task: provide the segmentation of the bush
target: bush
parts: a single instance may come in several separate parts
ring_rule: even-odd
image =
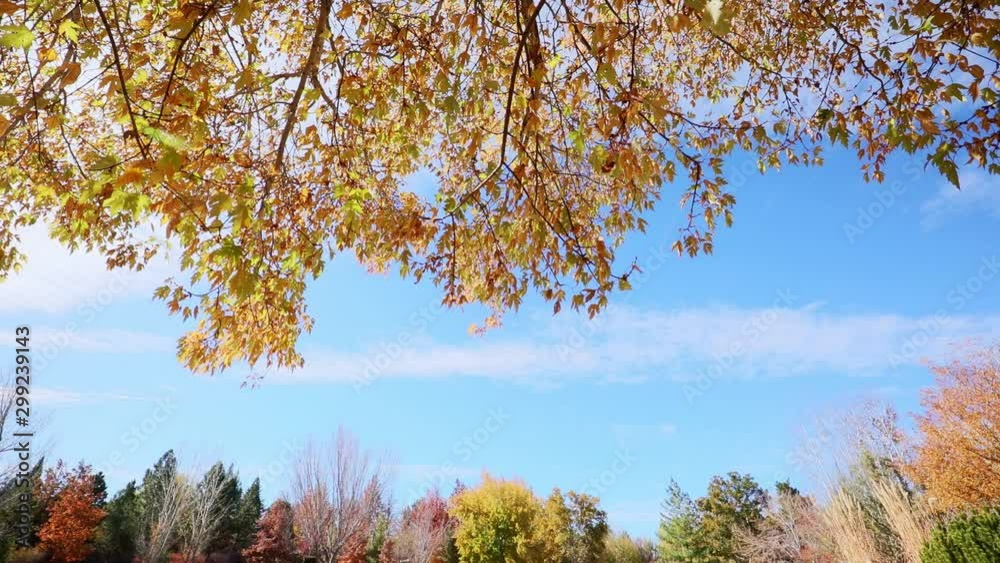
[[[923,563],[994,563],[1000,560],[1000,508],[972,514],[962,515],[937,528],[922,549],[921,558]]]

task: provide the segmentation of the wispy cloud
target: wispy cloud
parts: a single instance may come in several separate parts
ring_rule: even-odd
[[[664,311],[619,307],[591,321],[564,315],[521,337],[508,336],[501,330],[459,343],[441,343],[428,338],[411,340],[406,346],[379,343],[362,353],[323,348],[307,351],[305,369],[271,375],[272,381],[366,383],[385,378],[418,378],[479,377],[548,387],[576,379],[611,381],[651,379],[690,380],[702,374],[709,364],[717,367],[721,378],[783,377],[822,373],[867,376],[889,373],[900,365],[918,365],[923,359],[942,357],[952,351],[954,345],[969,338],[994,338],[1000,336],[1000,315],[944,315],[910,316],[894,314],[825,312],[821,303],[795,308],[750,309],[725,306]]]
[[[170,352],[176,348],[176,339],[168,336],[148,332],[118,329],[95,329],[58,328],[43,326],[32,326],[32,333],[35,338],[35,347],[43,351],[52,348],[95,353],[147,353]]]
[[[63,388],[45,387],[32,387],[31,392],[31,398],[33,402],[50,406],[60,406],[125,401],[153,401],[155,398],[125,393],[109,392],[76,391]]]
[[[921,205],[921,226],[929,230],[939,227],[950,221],[976,213],[983,213],[1000,220],[1000,179],[979,169],[966,169],[959,174],[960,190],[948,183],[943,184],[935,195]]]
[[[82,251],[72,252],[48,236],[47,228],[40,223],[25,230],[17,247],[28,258],[24,268],[0,284],[0,313],[36,313],[59,314],[88,307],[101,308],[118,299],[137,296],[151,296],[152,290],[171,274],[166,262],[158,259],[141,272],[119,270],[109,272],[104,258],[96,253]]]
[[[107,354],[173,354],[176,348],[176,338],[166,335],[143,331],[108,328],[90,328],[70,320],[63,327],[29,324],[31,331],[31,347],[36,370],[41,370],[54,361],[64,352],[73,352]],[[13,335],[13,328],[8,328],[6,332]]]

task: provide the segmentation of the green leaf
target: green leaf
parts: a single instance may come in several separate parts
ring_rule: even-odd
[[[575,151],[580,155],[584,154],[585,150],[585,142],[584,135],[580,131],[574,130],[569,133],[569,138],[573,145]]]
[[[952,160],[943,160],[937,164],[936,162],[938,168],[945,176],[949,182],[957,188],[961,189],[957,166]]]
[[[78,42],[78,30],[80,27],[77,23],[69,19],[66,19],[62,21],[58,27],[58,33],[74,43]]]
[[[30,47],[34,40],[34,33],[24,25],[7,25],[5,26],[0,26],[0,30],[3,34],[0,37],[0,45],[12,48],[21,48],[26,49]]]
[[[92,171],[104,171],[113,169],[120,164],[120,160],[116,156],[108,154],[100,156],[93,164],[91,168]]]
[[[0,106],[14,106],[18,105],[18,101],[15,95],[5,93],[0,95]]]
[[[117,214],[127,208],[129,203],[129,194],[123,190],[116,190],[104,202],[104,206],[113,214]]]
[[[187,145],[186,141],[177,136],[165,131],[152,127],[144,127],[143,133],[156,141],[169,148],[177,150],[186,149],[188,145]]]

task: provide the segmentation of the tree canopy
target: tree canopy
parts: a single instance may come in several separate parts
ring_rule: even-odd
[[[925,392],[923,403],[927,411],[915,417],[923,438],[917,448],[917,455],[910,468],[911,473],[925,488],[938,509],[966,509],[997,505],[1000,501],[1000,436],[996,433],[1000,423],[1000,348],[995,347],[972,351],[965,357],[946,364],[933,366],[938,384]]]
[[[919,154],[957,186],[959,165],[998,171],[998,23],[993,0],[557,0],[482,1],[333,0],[262,2],[251,0],[0,0],[0,276],[22,265],[18,234],[41,219],[65,245],[103,253],[112,268],[143,268],[170,240],[184,274],[155,291],[170,311],[196,323],[179,344],[180,359],[193,370],[216,371],[241,361],[286,367],[302,365],[295,343],[313,325],[304,300],[305,285],[337,254],[351,254],[374,271],[391,269],[441,286],[444,304],[482,303],[490,309],[486,328],[535,292],[559,310],[566,304],[595,315],[638,267],[615,254],[627,233],[646,230],[649,213],[664,195],[680,202],[684,213],[675,248],[681,254],[711,253],[716,224],[731,224],[735,199],[725,179],[724,158],[737,152],[755,160],[762,171],[787,165],[819,165],[825,147],[839,143],[857,154],[865,179],[882,181],[887,155],[900,149]],[[437,180],[433,196],[413,191],[407,179],[424,170]]]

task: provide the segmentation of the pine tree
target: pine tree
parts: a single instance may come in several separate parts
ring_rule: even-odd
[[[235,544],[238,549],[243,550],[249,547],[254,541],[257,531],[257,525],[263,511],[263,507],[260,495],[260,484],[259,478],[254,480],[250,486],[241,496],[236,517],[236,531]]]
[[[132,561],[135,553],[137,530],[140,518],[139,492],[135,481],[131,481],[106,504],[105,509],[107,514],[98,529],[95,541],[97,551],[105,562],[126,563]]]

